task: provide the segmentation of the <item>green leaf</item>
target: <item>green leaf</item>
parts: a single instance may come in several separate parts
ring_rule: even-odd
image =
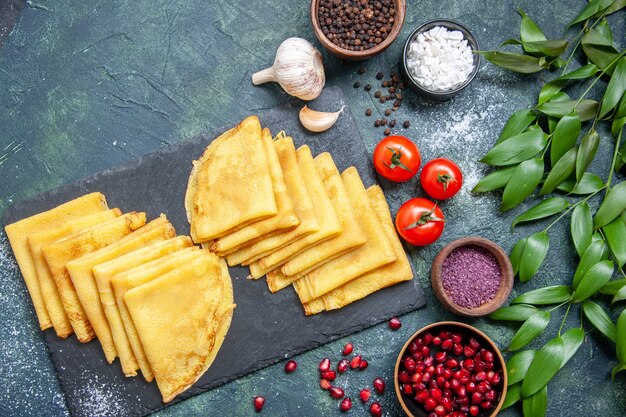
[[[581,121],[577,114],[565,115],[557,124],[552,137],[551,152],[551,165],[554,166],[557,161],[569,150],[574,146],[581,131]]]
[[[539,310],[532,305],[522,304],[517,304],[506,307],[502,307],[498,309],[489,315],[490,319],[505,321],[525,321],[531,316]]]
[[[555,79],[545,84],[542,88],[538,100],[538,104],[542,104],[550,100],[567,84],[568,80],[585,80],[595,75],[598,71],[597,65],[592,64],[588,64]]]
[[[581,121],[585,121],[593,119],[595,117],[599,103],[594,100],[584,99],[579,102],[578,100],[552,101],[541,104],[538,108],[539,111],[549,116],[562,117],[575,111],[578,115]]]
[[[592,267],[602,260],[608,258],[608,249],[603,240],[596,240],[591,243],[584,252],[576,270],[572,282],[572,288],[576,289],[584,276]]]
[[[509,210],[519,204],[532,194],[535,189],[540,182],[543,175],[544,164],[542,159],[536,158],[522,162],[518,165],[513,172],[511,177],[504,189],[500,210],[504,212]]]
[[[582,304],[583,312],[591,324],[604,335],[614,342],[616,341],[616,325],[611,320],[603,308],[599,305],[591,301],[587,300]]]
[[[607,16],[625,7],[626,7],[626,0],[615,0],[613,4],[604,12],[604,15]]]
[[[593,16],[598,13],[600,13],[605,10],[612,5],[615,0],[591,0],[587,5],[580,13],[576,18],[569,23],[568,27],[581,22]]]
[[[619,363],[619,364],[614,367],[612,371],[612,378],[615,378],[616,374],[619,372],[626,370],[626,364]]]
[[[540,192],[540,195],[544,195],[551,192],[560,184],[568,179],[572,174],[574,172],[578,148],[574,147],[568,151],[558,160],[549,173],[544,183]]]
[[[520,8],[518,8],[518,12],[522,18],[520,26],[520,37],[522,41],[526,42],[530,42],[546,40],[547,38],[538,26],[532,19],[528,17],[524,11]],[[529,52],[528,50],[525,51]]]
[[[594,129],[582,137],[580,147],[576,157],[576,177],[577,181],[581,180],[587,168],[595,156],[597,151],[600,140],[599,134]]]
[[[571,295],[569,287],[566,285],[558,285],[554,286],[550,286],[532,290],[521,295],[512,300],[511,304],[521,304],[542,305],[546,305],[562,303],[570,299]]]
[[[531,109],[523,109],[512,114],[507,121],[500,134],[496,142],[496,144],[521,133],[536,119],[536,115],[532,111]]]
[[[534,276],[545,259],[549,246],[549,235],[545,232],[537,232],[527,238],[520,262],[519,275],[521,282],[527,282]]]
[[[622,56],[618,61],[613,74],[607,86],[600,110],[599,118],[602,118],[616,106],[626,90],[626,56]]]
[[[541,130],[537,130],[533,129],[514,136],[494,146],[480,161],[489,165],[502,166],[516,164],[534,156],[542,150],[546,144],[547,140],[544,134]]]
[[[613,273],[614,267],[613,262],[607,260],[603,260],[594,265],[588,270],[580,281],[572,296],[572,302],[577,303],[585,300],[596,293],[610,280]]]
[[[624,210],[626,210],[626,180],[617,184],[609,191],[596,213],[594,219],[594,229],[600,228],[610,223],[617,217],[621,215]]]
[[[593,231],[593,222],[588,203],[584,202],[574,208],[570,222],[570,230],[573,242],[579,256],[580,258],[591,243],[591,239]]]
[[[625,364],[626,362],[626,309],[622,311],[617,320],[616,333],[616,354],[618,359],[620,363]]]
[[[560,337],[556,337],[548,342],[542,349],[537,352],[529,368],[522,384],[522,397],[525,398],[529,397],[537,392],[547,384],[551,380],[561,367],[564,356],[564,344]]]
[[[518,274],[522,257],[523,251],[526,244],[527,238],[522,238],[517,242],[513,248],[509,257],[513,268],[514,275]]]
[[[608,38],[601,32],[595,29],[591,29],[581,38],[581,45],[584,52],[591,62],[597,65],[601,69],[610,74],[611,70],[609,66],[617,57],[619,53],[612,44],[612,40]]]
[[[599,177],[593,173],[585,172],[582,179],[577,183],[573,180],[564,182],[557,186],[558,190],[568,193],[582,195],[591,194],[598,191],[604,187],[604,181]]]
[[[521,398],[521,382],[516,384],[512,385],[507,388],[507,393],[503,402],[503,404],[500,410],[504,410],[510,407],[518,402]]]
[[[620,279],[611,281],[601,288],[599,291],[602,294],[615,296],[613,295],[617,294],[625,285],[626,287],[626,278],[622,279]]]
[[[529,343],[544,331],[550,320],[550,313],[546,311],[538,311],[536,313],[523,323],[511,340],[511,341],[506,351],[515,351],[520,349]]]
[[[568,41],[563,39],[555,40],[545,40],[528,42],[515,39],[509,39],[502,43],[502,45],[522,45],[526,52],[542,56],[553,57],[558,57],[565,51],[568,45]]]
[[[540,202],[530,209],[518,216],[512,223],[512,229],[518,224],[545,218],[561,212],[569,206],[569,202],[565,198],[559,197],[550,197]]]
[[[572,328],[567,331],[561,335],[561,340],[562,338],[565,347],[563,361],[561,365],[561,368],[565,366],[569,360],[573,357],[584,341],[585,337],[584,331],[580,328]]]
[[[621,301],[626,300],[626,287],[622,287],[615,295],[612,300],[612,304]]]
[[[509,180],[516,166],[510,166],[495,171],[481,179],[472,190],[473,193],[480,193],[492,191],[501,188],[505,186]]]
[[[602,228],[605,237],[614,259],[620,270],[626,262],[626,225],[620,216]]]
[[[543,70],[544,69],[539,63],[539,58],[526,55],[522,55],[513,53],[496,51],[474,51],[474,53],[478,53],[493,64],[506,69],[525,74],[535,73]]]
[[[527,373],[528,369],[534,358],[536,354],[536,350],[524,350],[526,351],[521,351],[513,355],[506,364],[506,367],[508,379],[508,385],[511,386],[516,384],[522,381],[525,377]]]
[[[522,404],[523,412],[524,417],[543,417],[546,415],[547,407],[547,384],[539,391],[532,396],[527,398],[523,400]]]

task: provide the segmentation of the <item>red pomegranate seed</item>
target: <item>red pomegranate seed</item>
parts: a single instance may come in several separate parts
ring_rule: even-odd
[[[453,379],[450,381],[451,387],[454,391],[455,390],[459,389],[462,385],[460,383],[457,379]]]
[[[441,405],[437,405],[439,406],[435,407],[434,411],[437,416],[444,416],[446,412],[444,407]]]
[[[467,396],[466,387],[462,386],[459,387],[459,388],[455,390],[456,393],[459,398],[464,398]]]
[[[382,415],[382,406],[377,402],[373,402],[370,406],[370,414],[374,417],[381,417]]]
[[[425,402],[424,404],[424,408],[428,411],[433,411],[437,406],[437,402],[436,400],[432,398],[428,398]]]
[[[413,342],[411,342],[408,347],[408,351],[412,354],[418,351],[420,348],[417,343]]]
[[[442,392],[439,388],[433,388],[435,389],[431,389],[429,393],[431,397],[435,399],[435,400],[439,400],[443,397],[443,393]]]
[[[476,406],[471,406],[469,410],[471,416],[475,417],[478,416],[480,411],[478,407]]]
[[[359,394],[360,398],[361,401],[365,403],[370,399],[371,395],[371,393],[369,389],[362,389]]]
[[[381,378],[375,378],[373,382],[373,386],[378,393],[381,394],[384,392],[385,388],[385,383],[383,379]]]
[[[466,369],[470,370],[474,369],[475,363],[473,359],[471,358],[466,358],[466,359],[462,361],[461,366]]]
[[[447,382],[443,376],[438,376],[436,379],[437,384],[440,388],[444,388],[446,383]]]
[[[329,390],[332,386],[328,380],[322,379],[320,381],[320,387],[325,390]]]
[[[404,361],[404,366],[409,373],[413,373],[415,372],[416,364],[415,360],[411,357],[407,357]]]
[[[452,357],[445,362],[445,365],[449,368],[454,368],[458,367],[458,361]]]
[[[491,408],[492,408],[492,402],[490,401],[485,401],[481,403],[480,406],[483,410],[487,410]]]
[[[294,372],[297,368],[297,363],[293,360],[289,360],[285,365],[285,372],[290,373]]]
[[[472,395],[471,400],[472,404],[480,404],[481,401],[482,403],[482,395],[478,392],[474,392]]]
[[[459,334],[452,334],[451,337],[455,344],[460,344],[462,341],[462,336]]]
[[[486,373],[483,371],[482,371],[475,374],[473,379],[478,382],[484,381],[486,378]]]
[[[449,369],[444,369],[444,373],[443,374],[444,378],[449,379],[452,377],[453,371]]]
[[[440,363],[442,363],[446,361],[447,357],[447,352],[443,351],[442,351],[435,353],[435,360]]]
[[[330,396],[335,399],[341,399],[344,395],[344,391],[342,388],[338,387],[331,387],[329,391],[330,392]]]
[[[352,406],[352,402],[350,398],[348,397],[347,397],[343,399],[340,404],[340,409],[342,412],[346,412],[349,411]]]
[[[423,343],[424,345],[428,345],[433,341],[433,337],[432,334],[428,333],[426,333],[423,337]]]
[[[347,359],[343,359],[338,363],[337,367],[337,371],[340,373],[343,373],[347,371],[349,367],[350,363]]]
[[[353,369],[355,369],[359,367],[361,362],[362,357],[361,355],[357,355],[351,359],[350,366]],[[413,362],[414,364],[414,361]],[[408,368],[407,369],[408,371]]]
[[[486,400],[490,401],[494,401],[496,398],[496,394],[495,390],[488,390],[490,391],[486,392],[484,396]]]
[[[359,365],[359,369],[362,370],[366,369],[368,366],[369,365],[367,360],[363,359],[362,358]]]
[[[422,360],[423,356],[421,352],[416,352],[412,354],[412,356],[416,362]]]
[[[331,366],[331,363],[329,358],[325,358],[320,362],[319,367],[320,372],[324,372],[329,370]]]
[[[424,389],[424,390],[419,391],[415,397],[415,398],[419,403],[424,404],[425,402],[429,397],[428,391]]]
[[[423,364],[426,366],[431,366],[433,364],[434,360],[434,359],[431,355],[423,360]]]
[[[454,346],[452,350],[455,355],[461,355],[463,352],[463,346],[460,344],[454,344]]]
[[[413,394],[413,390],[411,385],[407,384],[403,384],[402,387],[402,392],[406,395],[411,395]]]
[[[450,339],[451,336],[449,332],[445,330],[441,330],[439,334],[439,337],[443,340]]]
[[[485,393],[491,389],[489,388],[491,388],[489,383],[485,381],[481,381],[477,386],[477,391],[484,394]]]
[[[422,381],[423,383],[427,383],[431,381],[431,374],[428,372],[426,372],[422,374]]]
[[[471,357],[475,355],[475,349],[468,345],[466,345],[463,352],[466,357]]]
[[[445,339],[447,340],[443,340],[443,341],[441,344],[442,349],[446,350],[450,350],[453,348],[454,344],[454,342],[450,339]]]
[[[254,407],[256,411],[257,412],[263,411],[262,410],[266,400],[265,399],[264,397],[260,396],[255,396],[253,400]]]
[[[493,386],[498,386],[501,381],[501,376],[499,372],[497,374],[496,372],[491,381],[491,382]]]
[[[435,374],[438,376],[442,376],[445,369],[445,366],[442,364],[438,364],[435,369]]]
[[[494,355],[491,351],[485,350],[484,350],[481,355],[483,360],[488,363],[492,363],[494,360]]]
[[[471,347],[475,350],[478,350],[480,347],[480,345],[478,341],[474,338],[470,338],[469,343]]]
[[[389,326],[392,330],[396,330],[400,328],[401,326],[401,321],[396,317],[392,317],[389,322]]]
[[[434,379],[430,379],[432,380],[428,383],[428,387],[431,389],[433,389],[438,388],[438,387],[435,380]]]
[[[444,407],[447,412],[451,412],[453,410],[453,406],[451,401],[450,398],[444,397],[440,402],[440,404]]]
[[[401,383],[407,383],[412,376],[410,378],[408,372],[405,370],[401,370],[398,375],[398,378]],[[417,374],[413,374],[420,377],[420,381],[421,381],[421,375]],[[419,382],[419,381],[415,381],[416,383]]]
[[[466,389],[468,393],[474,393],[476,390],[476,384],[474,382],[470,382],[466,385]]]
[[[423,346],[420,353],[424,356],[425,356],[429,355],[430,351],[430,348],[426,346]]]
[[[462,398],[457,398],[455,401],[456,403],[462,407],[465,406],[469,406],[470,400],[468,397],[464,397]]]
[[[421,382],[422,380],[422,374],[418,373],[416,373],[412,375],[411,374],[410,379],[411,383],[416,384]]]
[[[438,336],[434,337],[433,336],[432,342],[434,345],[438,345],[437,346],[442,344],[442,339]]]
[[[336,379],[336,372],[333,370],[329,370],[321,373],[321,374],[322,379],[329,380],[327,381],[332,381]]]
[[[353,352],[353,344],[351,343],[347,343],[344,347],[343,351],[343,355],[348,355]]]

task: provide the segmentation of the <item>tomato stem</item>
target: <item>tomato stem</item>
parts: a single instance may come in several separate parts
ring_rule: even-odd
[[[394,149],[390,147],[386,147],[392,154],[391,159],[390,157],[391,164],[389,165],[383,162],[385,166],[386,166],[390,169],[395,169],[393,168],[399,167],[407,171],[412,172],[401,160],[402,156],[402,151],[401,153],[402,145],[401,147],[400,145],[398,149]]]
[[[409,230],[421,226],[430,222],[440,222],[444,221],[444,219],[433,216],[434,212],[437,207],[436,203],[435,205],[430,211],[421,213],[419,219],[415,222],[409,225],[402,230]]]

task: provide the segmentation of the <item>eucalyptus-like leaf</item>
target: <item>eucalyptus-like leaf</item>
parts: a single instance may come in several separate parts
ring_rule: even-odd
[[[588,64],[561,76],[545,84],[542,88],[539,95],[538,104],[542,104],[550,100],[567,84],[568,80],[585,80],[595,75],[598,71],[597,65],[592,64]]]
[[[522,405],[523,413],[524,417],[545,417],[547,409],[547,385],[533,395],[523,400]]]
[[[608,255],[608,248],[602,239],[596,240],[591,243],[584,252],[576,269],[572,282],[572,288],[576,289],[584,276],[592,267],[602,260],[607,259]]]
[[[622,287],[619,291],[618,290],[612,300],[612,303],[615,303],[621,301],[626,300],[626,287]]]
[[[516,384],[512,385],[507,388],[507,393],[503,402],[502,406],[500,410],[502,411],[510,407],[518,402],[521,398],[521,382]]]
[[[569,285],[557,285],[553,286],[544,287],[527,292],[515,298],[511,303],[513,305],[519,304],[542,305],[548,305],[561,303],[569,300],[571,296]]]
[[[541,41],[547,39],[544,33],[532,19],[526,15],[526,13],[520,8],[518,8],[518,12],[522,18],[520,25],[520,37],[522,41],[527,42]]]
[[[549,246],[549,235],[545,232],[537,232],[527,238],[520,261],[519,275],[521,282],[527,282],[534,276],[545,259]]]
[[[529,368],[522,384],[522,397],[525,398],[529,397],[537,392],[546,385],[551,380],[561,367],[564,356],[564,344],[561,338],[558,336],[546,343],[543,348],[538,351],[533,360]]]
[[[626,56],[622,56],[618,61],[612,76],[607,86],[602,102],[599,115],[600,119],[610,112],[618,103],[626,91]]]
[[[536,205],[520,215],[512,222],[512,228],[521,223],[533,221],[545,218],[561,212],[569,206],[569,202],[565,198],[559,197],[550,197],[540,202]]]
[[[540,130],[533,129],[514,136],[494,146],[480,161],[489,165],[500,166],[513,165],[531,158],[541,151],[545,147],[547,140],[544,133]]]
[[[619,53],[612,43],[612,39],[607,38],[603,33],[595,29],[589,29],[581,39],[581,44],[583,51],[590,61],[596,65],[601,69],[606,71],[609,75],[612,73],[612,69],[608,67],[612,64],[619,54]]]
[[[600,177],[593,173],[585,172],[581,180],[577,182],[573,180],[564,182],[557,186],[557,189],[564,192],[572,194],[583,195],[591,194],[600,190],[605,186],[604,181]]]
[[[542,159],[538,158],[534,158],[525,161],[519,164],[512,173],[512,175],[504,189],[500,210],[504,212],[509,210],[518,205],[529,196],[530,196],[541,181],[543,175],[544,163]]]
[[[539,310],[532,305],[522,304],[518,304],[505,307],[501,307],[489,315],[490,319],[505,321],[525,321],[531,316]]]
[[[552,101],[541,104],[538,108],[539,111],[549,116],[562,117],[575,111],[578,115],[581,121],[585,121],[593,119],[595,117],[599,103],[597,101],[588,99],[579,100]]]
[[[524,379],[531,364],[536,354],[536,350],[524,350],[513,355],[506,364],[506,367],[509,387],[518,383]]]
[[[572,212],[570,223],[570,230],[574,246],[580,258],[591,243],[591,239],[593,231],[593,221],[588,203],[584,202],[576,206]]]
[[[560,184],[568,179],[573,173],[575,169],[575,165],[578,151],[578,147],[573,147],[560,158],[552,168],[544,182],[539,195],[544,195],[551,192]]]
[[[553,134],[550,154],[551,158],[551,165],[554,166],[557,161],[569,150],[574,146],[581,131],[581,121],[577,114],[569,114],[571,115],[566,115],[558,122]]]
[[[536,120],[536,116],[534,112],[530,109],[524,109],[516,112],[511,115],[507,121],[500,134],[496,142],[496,144],[521,133],[534,121]]]
[[[615,378],[616,374],[619,372],[626,370],[626,363],[619,363],[613,368],[612,373],[612,378]]]
[[[519,271],[520,265],[522,258],[523,251],[526,244],[527,238],[522,238],[517,242],[513,248],[509,257],[512,265],[514,275],[517,275]]]
[[[622,278],[624,279],[619,279],[610,281],[598,291],[602,294],[614,296],[616,294],[623,288],[626,286],[626,278]]]
[[[567,48],[568,44],[567,40],[562,39],[556,40],[545,40],[528,42],[515,39],[508,39],[501,45],[522,45],[527,52],[549,57],[559,57]]]
[[[626,309],[622,311],[617,320],[616,339],[616,354],[619,362],[623,364],[626,363]]]
[[[598,17],[598,15],[603,14],[607,16],[620,10],[625,7],[626,7],[626,0],[615,0],[612,5],[607,8],[604,12],[599,12],[593,17]]]
[[[576,180],[580,181],[584,175],[585,171],[594,158],[596,154],[600,140],[600,136],[594,129],[582,137],[581,142],[576,159]]]
[[[611,278],[614,268],[614,264],[609,260],[603,260],[591,267],[585,274],[572,295],[572,302],[577,303],[585,300],[599,291]]]
[[[626,180],[615,185],[607,194],[594,217],[594,229],[600,228],[608,224],[621,215],[624,210],[626,210]]]
[[[509,166],[504,168],[499,169],[484,177],[476,184],[472,190],[473,193],[482,193],[496,190],[505,186],[509,180],[516,166]]]
[[[599,23],[595,24],[595,29],[602,34],[605,38],[611,42],[613,42],[613,35],[612,30],[609,24],[608,25],[608,20],[604,17],[600,19]]]
[[[587,299],[582,305],[585,316],[594,327],[607,337],[614,342],[616,341],[616,326],[605,311],[601,306]]]
[[[568,27],[581,22],[597,14],[602,12],[612,5],[615,0],[591,0],[583,10],[579,14],[576,18],[569,23]]]
[[[524,347],[544,331],[550,320],[550,313],[546,311],[538,311],[523,323],[511,340],[511,341],[506,351],[515,351]]]
[[[539,62],[539,58],[531,56],[499,51],[473,51],[479,54],[495,65],[515,72],[529,74],[538,72],[544,69]]]
[[[584,331],[580,328],[572,328],[562,334],[561,338],[563,341],[565,347],[563,361],[561,365],[561,368],[565,366],[567,362],[571,359],[578,350],[584,341],[585,337]]]
[[[626,263],[626,225],[620,216],[618,217],[610,223],[602,228],[605,237],[614,259],[616,262],[619,269]]]
[[[626,124],[626,116],[618,118],[614,118],[612,124],[611,128],[612,136],[617,139],[620,135],[623,129]],[[626,163],[626,151],[624,151],[626,148],[626,141],[620,150],[622,156],[621,158],[622,162]],[[622,100],[622,101],[626,103],[626,100]]]

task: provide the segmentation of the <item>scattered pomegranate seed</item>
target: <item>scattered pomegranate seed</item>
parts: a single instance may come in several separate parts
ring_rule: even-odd
[[[373,385],[376,391],[380,394],[381,394],[384,392],[385,388],[385,383],[383,379],[381,378],[375,378],[373,382]]]
[[[293,360],[289,360],[285,365],[285,372],[290,373],[294,372],[297,368],[297,363]]]
[[[392,317],[389,322],[389,326],[392,330],[396,330],[400,328],[402,324],[398,317]]]
[[[350,410],[352,406],[352,402],[350,398],[348,397],[347,397],[343,399],[340,404],[340,409],[342,412],[346,412]]]
[[[382,406],[377,402],[373,402],[370,406],[370,414],[374,417],[381,417],[382,415]]]
[[[339,373],[343,373],[347,371],[350,365],[350,361],[347,360],[347,359],[343,359],[338,363],[337,370]]]
[[[329,390],[332,386],[329,381],[325,379],[321,379],[320,382],[320,387],[325,390]]]
[[[335,399],[341,399],[344,395],[344,391],[342,388],[338,387],[331,387],[329,391],[330,392],[330,396]]]
[[[361,355],[357,355],[351,359],[350,366],[353,369],[355,369],[359,367],[361,362],[362,357]]]
[[[329,370],[321,373],[321,377],[326,380],[331,381],[335,380],[336,378],[336,372],[333,370]]]
[[[328,371],[330,369],[331,365],[330,359],[329,358],[325,358],[320,362],[319,367],[320,372]]]
[[[348,355],[352,353],[353,351],[353,347],[352,343],[347,343],[344,347],[343,351],[343,355]]]
[[[360,400],[365,403],[370,400],[371,394],[371,393],[369,389],[362,389],[359,394]]]
[[[363,359],[362,358],[359,365],[359,369],[362,370],[366,369],[368,366],[369,365],[367,360]]]
[[[260,396],[255,396],[253,400],[255,410],[258,412],[262,411],[264,405],[266,400],[265,399],[264,397]]]

